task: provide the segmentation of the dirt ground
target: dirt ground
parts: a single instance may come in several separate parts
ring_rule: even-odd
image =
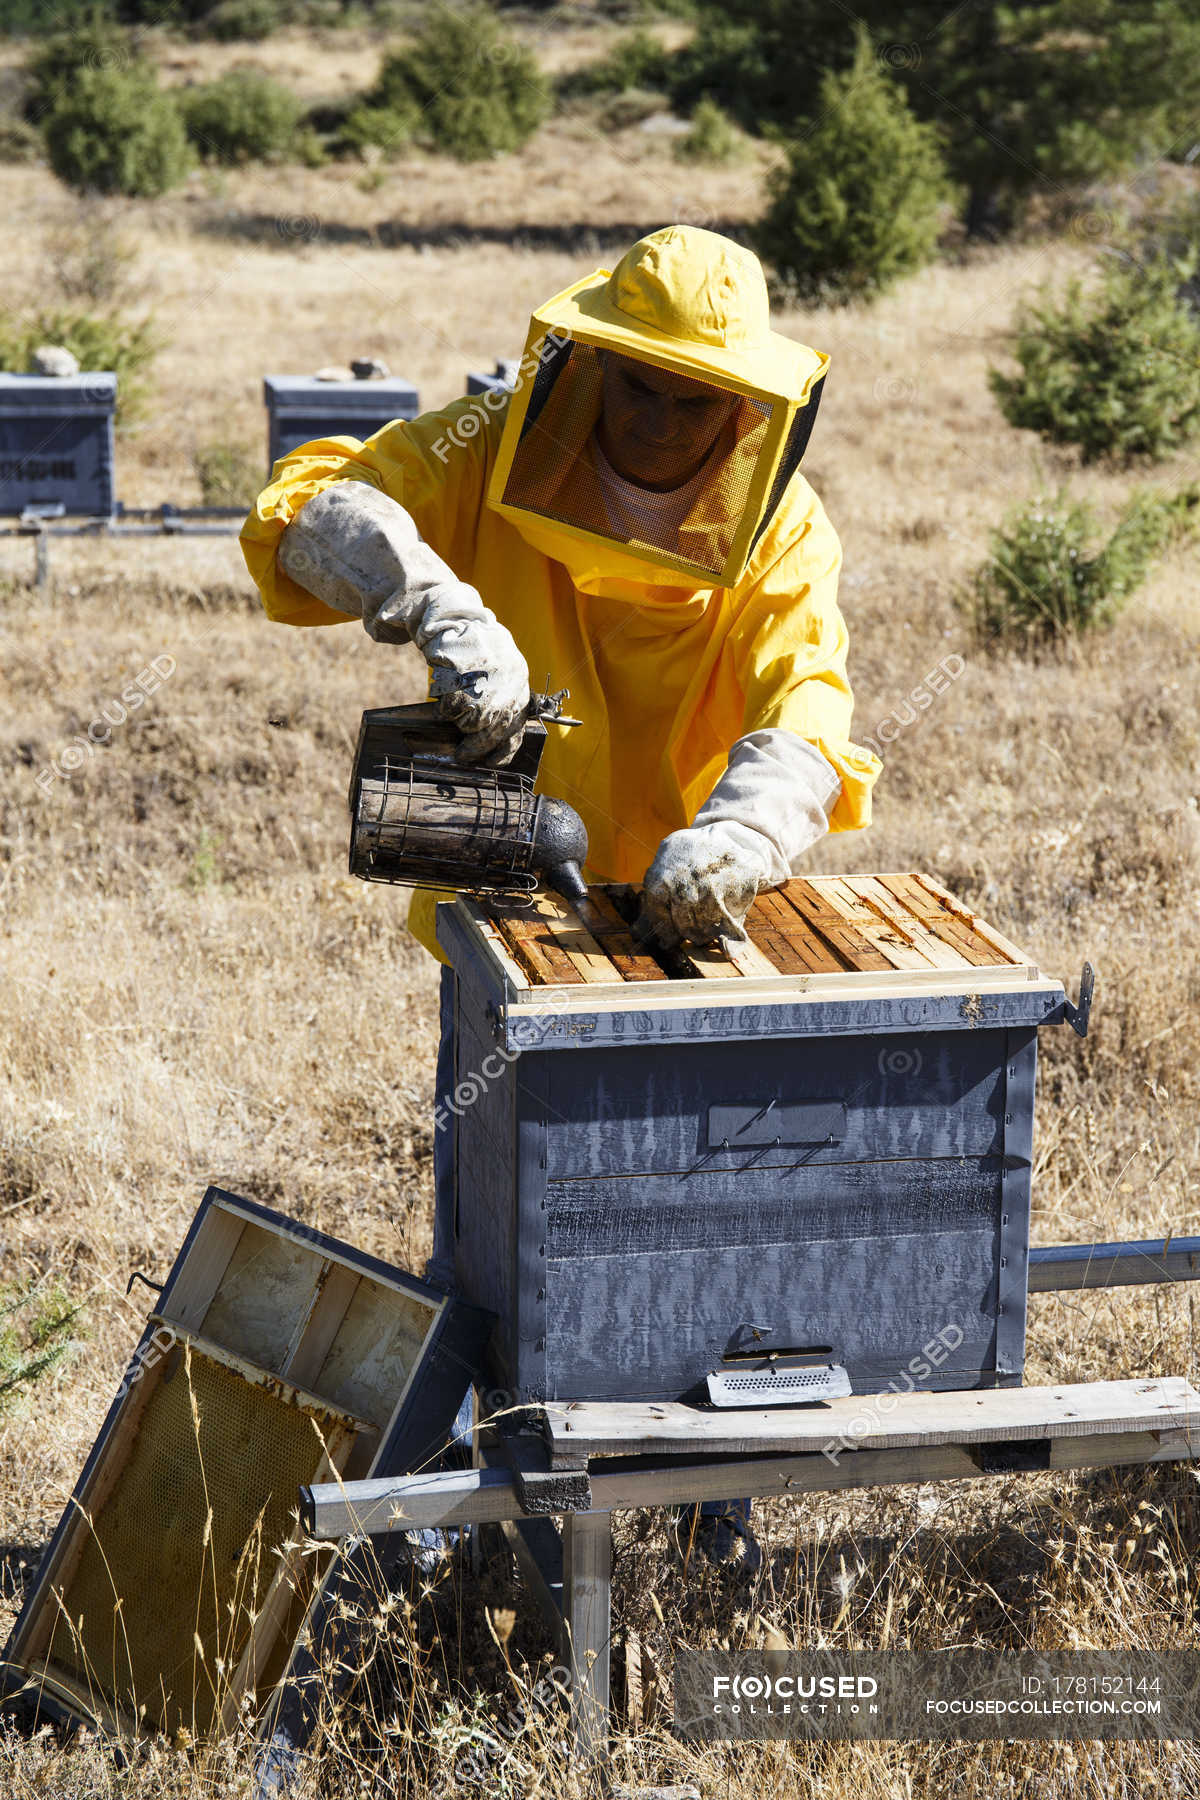
[[[146,1290],[124,1293],[131,1269],[162,1277],[207,1183],[217,1182],[416,1270],[430,1245],[435,967],[405,934],[401,895],[345,876],[345,781],[360,710],[419,693],[413,654],[373,646],[354,627],[293,633],[264,621],[233,540],[56,543],[50,590],[32,588],[28,541],[0,538],[3,910],[0,932],[0,1281],[53,1273],[86,1308],[78,1353],[0,1418],[0,1522],[8,1615],[93,1440],[145,1315]],[[1111,518],[1134,477],[1089,469],[1005,426],[985,384],[1020,295],[1092,254],[1072,238],[1026,242],[935,266],[871,309],[780,314],[779,325],[832,354],[832,374],[807,469],[846,545],[843,586],[860,736],[889,738],[871,833],[819,846],[812,870],[927,869],[1074,987],[1085,956],[1099,972],[1092,1034],[1043,1033],[1032,1234],[1043,1243],[1200,1232],[1199,891],[1200,593],[1194,551],[1175,550],[1107,632],[1040,660],[977,643],[955,599],[1006,507],[1062,480]],[[0,202],[23,255],[5,279],[8,306],[55,299],[55,246],[80,231],[115,233],[130,245],[132,289],[162,334],[146,416],[118,445],[118,492],[128,505],[195,502],[194,449],[215,440],[266,455],[260,377],[377,353],[435,406],[462,392],[466,370],[519,350],[530,306],[643,233],[673,219],[737,228],[761,205],[761,153],[733,169],[684,171],[654,132],[602,133],[582,118],[548,126],[523,155],[469,170],[436,160],[197,176],[178,197],[81,209],[41,168],[0,168]],[[677,1644],[759,1645],[768,1626],[798,1644],[1196,1647],[1196,1480],[1188,1468],[1090,1477],[1037,1477],[772,1504],[759,1514],[770,1554],[753,1582],[675,1562],[661,1515],[627,1516],[618,1528],[617,1619],[664,1667]],[[618,1730],[619,1777],[698,1780],[704,1793],[905,1800],[938,1794],[1179,1796],[1200,1791],[1200,1764],[1189,1746],[682,1747],[656,1722]],[[395,1665],[427,1708],[406,1746],[408,1793],[447,1793],[463,1720],[492,1718],[548,1650],[528,1609],[499,1573],[484,1598],[518,1614],[497,1636],[470,1589],[463,1636],[434,1641],[440,1596],[427,1594]],[[1029,1381],[1197,1374],[1193,1291],[1180,1288],[1031,1301]],[[245,1762],[176,1749],[120,1774],[97,1746],[11,1739],[2,1751],[10,1793],[241,1793]],[[556,1728],[544,1723],[489,1771],[484,1792],[571,1792]],[[145,704],[72,772],[63,752],[140,671],[156,664],[164,678]],[[951,654],[964,669],[910,725],[908,697]],[[1175,486],[1198,472],[1182,454],[1153,477]]]

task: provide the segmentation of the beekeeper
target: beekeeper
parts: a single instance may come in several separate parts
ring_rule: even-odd
[[[391,423],[362,444],[345,437],[310,442],[280,460],[242,531],[242,548],[270,618],[304,627],[358,618],[379,643],[415,643],[431,668],[431,693],[466,733],[465,757],[505,756],[528,703],[530,667],[538,686],[568,689],[581,727],[548,735],[538,790],[571,801],[589,831],[589,880],[633,883],[643,890],[643,921],[664,942],[738,934],[755,892],[788,879],[817,838],[867,824],[878,759],[851,743],[846,629],[836,599],[840,544],[800,467],[828,364],[826,356],[769,329],[767,289],[757,258],[725,237],[693,227],[668,227],[640,240],[611,272],[597,270],[535,313],[515,394],[501,411],[472,396],[410,422]],[[410,927],[435,956],[434,895],[418,891],[410,909]]]
[[[671,226],[641,239],[616,266],[580,280],[535,312],[512,398],[467,397],[411,422],[393,422],[362,444],[345,437],[310,442],[280,460],[241,533],[243,551],[270,618],[304,627],[358,618],[377,642],[416,645],[430,667],[430,693],[464,732],[463,758],[504,760],[517,742],[531,687],[567,690],[580,727],[547,735],[537,787],[574,805],[589,832],[588,880],[635,884],[643,892],[639,927],[665,944],[739,934],[756,892],[786,880],[821,836],[867,825],[878,759],[851,741],[846,629],[837,603],[840,544],[801,468],[829,359],[770,328],[765,276],[755,256],[717,233]],[[452,1170],[438,1139],[433,1279],[451,1279]],[[453,986],[443,977],[439,1095],[452,1089]],[[416,892],[408,923],[435,956],[435,893]]]

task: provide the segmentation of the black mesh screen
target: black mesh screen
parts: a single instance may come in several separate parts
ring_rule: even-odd
[[[754,536],[751,548],[756,546],[762,534],[775,512],[792,477],[800,465],[810,439],[824,385],[824,378],[812,388],[808,402],[795,416],[780,464],[775,476],[767,503]]]

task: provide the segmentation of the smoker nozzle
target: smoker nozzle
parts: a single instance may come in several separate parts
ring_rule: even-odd
[[[533,824],[531,865],[548,884],[573,903],[587,898],[587,889],[581,874],[581,866],[586,860],[588,852],[587,832],[580,817],[569,803],[555,798],[542,796],[537,799]]]

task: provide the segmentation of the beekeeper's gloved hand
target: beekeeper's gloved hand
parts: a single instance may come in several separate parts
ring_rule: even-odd
[[[837,772],[815,746],[784,729],[751,732],[732,745],[726,770],[692,824],[665,837],[645,877],[641,910],[635,930],[668,948],[683,940],[704,944],[720,935],[744,939],[744,918],[759,891],[788,880],[805,851],[828,830],[828,817],[841,787]]]
[[[420,536],[414,521],[402,506],[369,483],[351,479],[337,482],[310,498],[288,525],[279,543],[278,561],[285,574],[317,599],[342,612],[361,617],[368,634],[378,642],[415,643],[432,672],[431,692],[443,717],[455,723],[465,736],[457,756],[463,762],[506,762],[517,749],[530,696],[527,665],[508,629],[484,605],[476,589],[461,581]]]

